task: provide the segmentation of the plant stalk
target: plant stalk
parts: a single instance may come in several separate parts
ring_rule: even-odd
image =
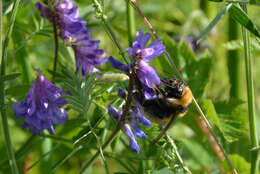
[[[239,51],[237,50],[229,50],[227,53],[227,59],[229,75],[229,79],[231,86],[230,93],[230,97],[233,98],[242,99],[243,90],[242,85],[243,87],[243,83],[241,79],[242,73],[241,69],[242,64],[242,60],[239,55]],[[237,40],[239,37],[239,30],[237,22],[233,20],[231,16],[229,16],[228,21],[228,41]]]
[[[129,1],[126,1],[127,17],[127,22],[128,34],[128,38],[129,46],[131,47],[133,42],[133,38],[134,38],[136,32],[135,29],[135,20],[134,11]]]
[[[250,38],[249,33],[242,25],[242,32],[243,38],[244,48],[246,71],[247,92],[248,103],[248,107],[250,134],[250,139],[252,148],[256,148],[259,146],[257,136],[256,123],[255,106],[254,93],[253,78],[252,61],[250,47]],[[251,151],[251,174],[256,174],[258,173],[259,165],[259,152],[257,151]],[[247,13],[247,6],[245,3],[241,3],[241,6],[243,10]]]
[[[57,15],[55,15],[55,11],[54,9],[53,20],[53,34],[55,47],[54,56],[53,71],[54,72],[53,77],[53,82],[55,78],[55,73],[57,68],[58,60],[58,54],[59,46],[58,39],[57,24],[55,16]]]
[[[202,9],[206,15],[208,18],[209,16],[209,1],[207,0],[200,0],[200,9]]]
[[[19,173],[14,153],[12,146],[9,130],[8,125],[8,121],[6,113],[5,98],[5,92],[4,81],[0,82],[0,106],[2,119],[3,129],[5,140],[9,162],[10,167],[13,174],[17,174]],[[1,63],[1,67],[0,76],[4,76],[6,73],[6,62],[8,46],[11,36],[17,12],[19,6],[20,0],[15,0],[14,3],[11,15],[8,26],[2,48],[2,37],[1,35],[0,42],[0,57],[2,58]],[[2,34],[2,0],[0,0],[0,26],[1,30],[0,35]]]

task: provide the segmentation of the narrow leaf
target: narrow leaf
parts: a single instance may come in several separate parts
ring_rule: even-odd
[[[260,34],[257,28],[254,24],[249,18],[248,16],[239,6],[232,4],[230,9],[229,12],[232,18],[246,28],[252,33],[256,36],[259,37],[260,37]]]
[[[0,80],[1,82],[13,80],[17,78],[17,77],[21,75],[21,73],[14,73],[6,75],[0,77]]]
[[[201,42],[203,39],[212,29],[220,20],[230,9],[232,6],[232,4],[230,4],[228,5],[217,14],[217,15],[210,23],[206,28],[201,34],[198,38],[198,39],[197,43]]]

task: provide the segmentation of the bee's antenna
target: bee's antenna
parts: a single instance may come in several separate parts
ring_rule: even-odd
[[[176,78],[176,75],[172,75],[172,73],[166,70],[161,70],[166,74],[172,76],[175,78]]]

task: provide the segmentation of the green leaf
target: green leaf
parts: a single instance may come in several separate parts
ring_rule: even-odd
[[[157,170],[151,173],[154,174],[174,174],[173,171],[172,171],[167,167],[164,168],[159,170]]]
[[[189,163],[191,163],[196,166],[196,168],[204,167],[212,165],[214,159],[211,155],[207,150],[207,148],[205,148],[205,143],[201,143],[201,139],[190,138],[183,141],[184,147],[183,152],[187,155],[189,156]],[[188,165],[188,161],[186,164]]]
[[[208,1],[219,2],[223,2],[223,0],[210,0]]]
[[[70,152],[63,157],[63,159],[62,159],[57,162],[52,166],[52,170],[53,172],[59,167],[63,164],[70,158],[84,147],[81,146],[78,146],[76,147]]]
[[[244,45],[242,40],[231,40],[231,41],[224,43],[223,46],[224,47],[229,50],[231,50],[244,49],[244,48],[243,44]],[[260,52],[260,48],[259,43],[255,40],[251,40],[251,50],[253,51]]]
[[[243,174],[250,174],[250,163],[249,163],[242,157],[237,154],[232,154],[234,155],[229,155],[229,157],[232,163],[236,169],[238,173]],[[231,174],[233,173],[231,169],[226,160],[222,163],[222,166],[226,169],[224,173]]]
[[[14,97],[24,97],[29,90],[30,86],[30,84],[24,84],[22,85],[18,85],[11,87],[10,87],[5,90],[6,94],[6,95],[10,95]]]
[[[199,101],[199,104],[202,110],[209,120],[213,122],[219,129],[221,129],[221,125],[215,109],[214,105],[211,100],[207,99],[205,100],[203,100]]]
[[[245,123],[247,123],[248,119],[246,110],[242,104],[245,103],[240,100],[234,99],[229,100],[231,101],[225,102],[219,102],[215,103],[215,107],[219,117],[221,126],[221,130],[223,133],[225,139],[230,142],[236,141],[247,132],[247,127]]]
[[[197,98],[201,97],[207,84],[209,80],[211,67],[212,65],[212,59],[207,55],[205,55],[205,57],[196,62],[192,63],[191,63],[184,68],[187,70],[187,74],[189,78],[187,82],[190,87],[192,91],[194,96]]]
[[[252,33],[256,36],[259,37],[260,37],[260,34],[257,28],[251,20],[250,20],[248,15],[238,6],[234,4],[232,4],[230,9],[229,12],[232,18],[246,28]]]
[[[220,20],[230,9],[232,6],[232,4],[230,4],[228,5],[221,10],[217,15],[210,23],[206,28],[201,34],[198,38],[198,39],[197,43],[201,42],[204,38],[212,29]]]
[[[13,80],[17,78],[17,77],[21,75],[21,73],[11,73],[13,74],[3,75],[5,76],[0,76],[0,80],[1,82]]]

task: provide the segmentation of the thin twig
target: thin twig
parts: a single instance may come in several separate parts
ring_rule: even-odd
[[[199,105],[193,95],[192,98],[192,99],[196,107],[208,128],[213,136],[219,147],[223,153],[225,157],[226,158],[228,163],[231,167],[234,173],[237,174],[237,172],[231,161],[228,156],[228,155],[225,151],[225,150],[222,145],[215,133],[212,127],[208,121],[206,117],[201,109]],[[131,0],[127,0],[125,1],[130,1],[133,7],[143,19],[146,24],[151,31],[153,35],[156,39],[160,39],[159,38],[156,33],[151,24],[148,20],[144,15],[139,7],[137,6],[135,1]],[[164,53],[166,56],[180,79],[185,83],[185,82],[177,68],[173,60],[170,56],[168,52],[166,50]]]
[[[206,126],[204,122],[197,116],[195,116],[195,118],[201,128],[202,132],[206,135],[216,154],[221,161],[224,161],[225,159],[225,157],[218,145],[217,143],[211,134],[209,130]]]

